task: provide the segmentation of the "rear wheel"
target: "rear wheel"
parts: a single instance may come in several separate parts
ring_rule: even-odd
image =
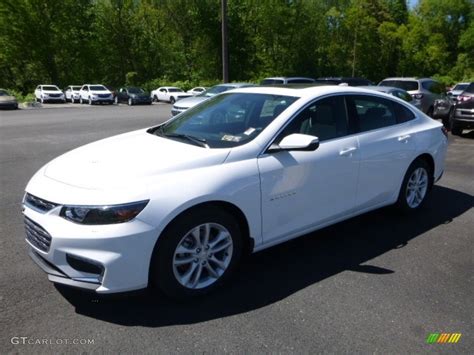
[[[159,100],[156,94],[155,96],[154,94],[153,98],[153,102],[159,102]]]
[[[114,101],[114,102],[117,106],[119,103],[118,96],[115,96]]]
[[[167,227],[165,231],[161,236],[153,255],[150,273],[150,283],[169,296],[175,298],[186,299],[207,294],[220,285],[232,274],[240,258],[242,250],[242,236],[240,228],[236,220],[230,213],[212,207],[201,210],[194,210],[179,217]]]
[[[396,205],[401,211],[408,212],[415,211],[422,207],[433,184],[433,173],[431,168],[425,160],[420,158],[413,162],[408,169],[404,178]]]
[[[175,98],[173,97],[170,98],[170,103],[173,104],[176,102]]]

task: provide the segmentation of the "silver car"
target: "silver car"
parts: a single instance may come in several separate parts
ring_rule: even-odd
[[[400,88],[408,92],[414,99],[419,101],[419,108],[425,113],[430,116],[433,116],[434,104],[435,100],[440,99],[444,96],[445,92],[444,86],[435,80],[428,78],[409,78],[401,77],[399,78],[389,78],[385,79],[378,84],[380,86],[387,86]]]
[[[214,86],[202,93],[196,96],[191,97],[180,100],[173,105],[171,112],[172,116],[174,116],[218,94],[232,89],[239,88],[254,86],[254,84],[246,83],[227,83],[225,84],[221,84]]]

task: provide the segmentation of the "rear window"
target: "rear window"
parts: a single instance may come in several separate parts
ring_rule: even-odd
[[[281,79],[263,79],[260,84],[263,85],[271,85],[278,84],[282,84],[285,82]]]
[[[311,79],[297,78],[299,79],[288,79],[287,82],[290,83],[312,83],[315,81]]]
[[[419,90],[419,86],[417,81],[403,80],[384,80],[378,84],[380,85],[378,86],[387,86],[396,87],[402,89],[406,91],[414,91]]]

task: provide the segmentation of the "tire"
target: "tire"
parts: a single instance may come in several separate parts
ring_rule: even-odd
[[[42,96],[40,100],[41,104],[44,104],[45,102],[44,98]]]
[[[133,105],[133,100],[130,98],[128,98],[128,105],[131,106]]]
[[[82,96],[81,96],[79,101],[81,105],[84,104],[84,100],[83,100]]]
[[[423,159],[419,158],[410,165],[406,173],[400,189],[399,196],[395,206],[402,212],[410,213],[420,209],[425,203],[433,184],[433,171],[427,162]]]
[[[117,106],[119,103],[118,96],[115,96],[114,101],[114,102]]]
[[[213,207],[201,209],[196,209],[185,213],[173,221],[165,230],[160,237],[154,251],[150,268],[150,286],[161,291],[172,298],[184,300],[205,295],[218,287],[230,277],[238,263],[242,252],[242,235],[240,227],[235,218],[225,211]],[[206,229],[210,231],[207,235],[209,242],[205,244]],[[182,250],[189,250],[189,252],[178,252],[178,248]],[[197,236],[190,233],[194,232]]]
[[[74,98],[75,97],[71,96],[71,104],[74,104],[75,102]]]
[[[460,127],[456,125],[452,124],[451,127],[451,134],[457,136],[461,136],[462,134],[463,129]]]
[[[93,103],[91,97],[88,98],[88,103],[89,105],[93,105]]]
[[[156,94],[155,96],[154,94],[153,98],[153,102],[159,102],[159,100]]]
[[[170,100],[170,104],[174,104],[176,101],[174,97],[171,97]]]

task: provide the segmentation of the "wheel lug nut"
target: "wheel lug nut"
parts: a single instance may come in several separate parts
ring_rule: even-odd
[[[200,253],[201,251],[200,247],[199,249],[198,247],[196,250],[197,253]]]
[[[194,258],[194,263],[197,263],[198,261],[197,257],[195,260]]]
[[[205,265],[206,263],[206,261],[202,261],[202,265]]]
[[[209,249],[209,245],[206,245],[205,249],[208,250]]]

